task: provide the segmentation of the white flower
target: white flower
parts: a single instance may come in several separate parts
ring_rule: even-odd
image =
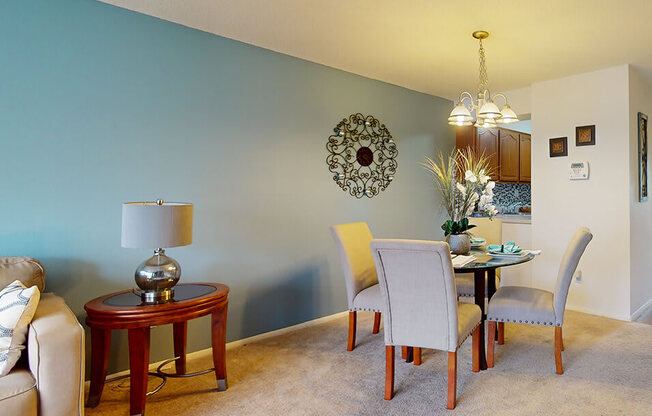
[[[485,175],[485,169],[481,170],[479,174],[480,176],[480,183],[484,185],[485,184],[491,179],[490,176]]]
[[[493,181],[489,181],[487,184],[485,189],[490,192],[494,192],[492,191],[495,186],[495,182]]]
[[[475,175],[471,170],[467,170],[465,173],[465,180],[471,182],[475,183],[477,181],[477,177]]]
[[[498,211],[497,211],[495,206],[490,204],[488,204],[485,206],[485,210],[490,216],[494,216],[498,214]]]
[[[466,195],[466,187],[463,185],[459,183],[456,184],[457,188],[464,198]]]
[[[493,201],[493,191],[492,193],[490,189],[488,192],[485,188],[481,197],[481,200],[483,204],[489,203]]]

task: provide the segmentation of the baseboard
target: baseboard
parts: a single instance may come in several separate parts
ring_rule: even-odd
[[[636,321],[646,312],[648,308],[652,308],[652,297],[634,312],[632,314],[630,318],[632,322]]]
[[[567,303],[566,310],[570,310],[607,318],[623,321],[630,322],[630,316],[622,314],[605,314],[601,312],[593,310],[594,309],[568,304]]]
[[[291,326],[241,339],[227,343],[226,348],[227,351],[250,343],[285,334],[301,329],[313,326],[343,317],[347,315],[349,311],[345,311],[322,317]],[[189,353],[186,356],[187,360],[201,358],[212,355],[212,348],[205,349]],[[106,382],[110,382],[119,377],[129,374],[129,370],[125,370],[107,375]],[[166,360],[162,360],[155,363],[151,363],[149,366],[150,371],[155,371],[158,366]],[[173,366],[175,362],[170,362],[169,367]],[[89,380],[86,380],[86,386],[88,389]]]

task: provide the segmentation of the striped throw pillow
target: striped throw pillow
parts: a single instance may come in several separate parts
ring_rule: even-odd
[[[0,291],[0,377],[7,375],[14,366],[20,357],[22,351],[25,347],[25,342],[28,326],[32,319],[37,308],[40,297],[40,292],[36,286],[26,288],[18,279]]]

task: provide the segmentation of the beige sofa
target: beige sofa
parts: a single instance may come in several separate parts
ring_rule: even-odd
[[[18,363],[7,376],[0,377],[0,415],[18,415],[67,416],[83,414],[84,361],[84,331],[73,313],[67,306],[62,298],[50,293],[41,293],[41,298],[36,312],[28,331],[27,346]],[[35,285],[43,292],[45,281],[45,270],[37,260],[25,257],[0,257],[0,288],[17,279],[29,286]]]

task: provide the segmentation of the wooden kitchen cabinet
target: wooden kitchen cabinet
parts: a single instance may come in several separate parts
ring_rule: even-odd
[[[475,149],[475,139],[476,131],[475,127],[471,126],[466,126],[464,127],[456,127],[456,148],[459,150],[464,150],[467,148]]]
[[[531,135],[522,133],[519,136],[520,161],[519,164],[519,182],[531,182]]]
[[[498,129],[486,129],[478,128],[476,136],[476,147],[475,149],[478,155],[485,154],[489,159],[490,170],[493,174],[491,176],[493,180],[499,180],[499,134]]]
[[[499,129],[499,180],[502,182],[519,182],[519,176],[520,164],[519,155],[520,151],[519,140],[519,133],[514,131],[503,129]]]
[[[493,171],[492,179],[499,182],[514,182],[529,183],[531,179],[531,135],[501,128],[486,129],[470,127],[456,127],[456,148],[462,150],[470,147],[479,155],[483,153],[490,157],[490,165]]]

